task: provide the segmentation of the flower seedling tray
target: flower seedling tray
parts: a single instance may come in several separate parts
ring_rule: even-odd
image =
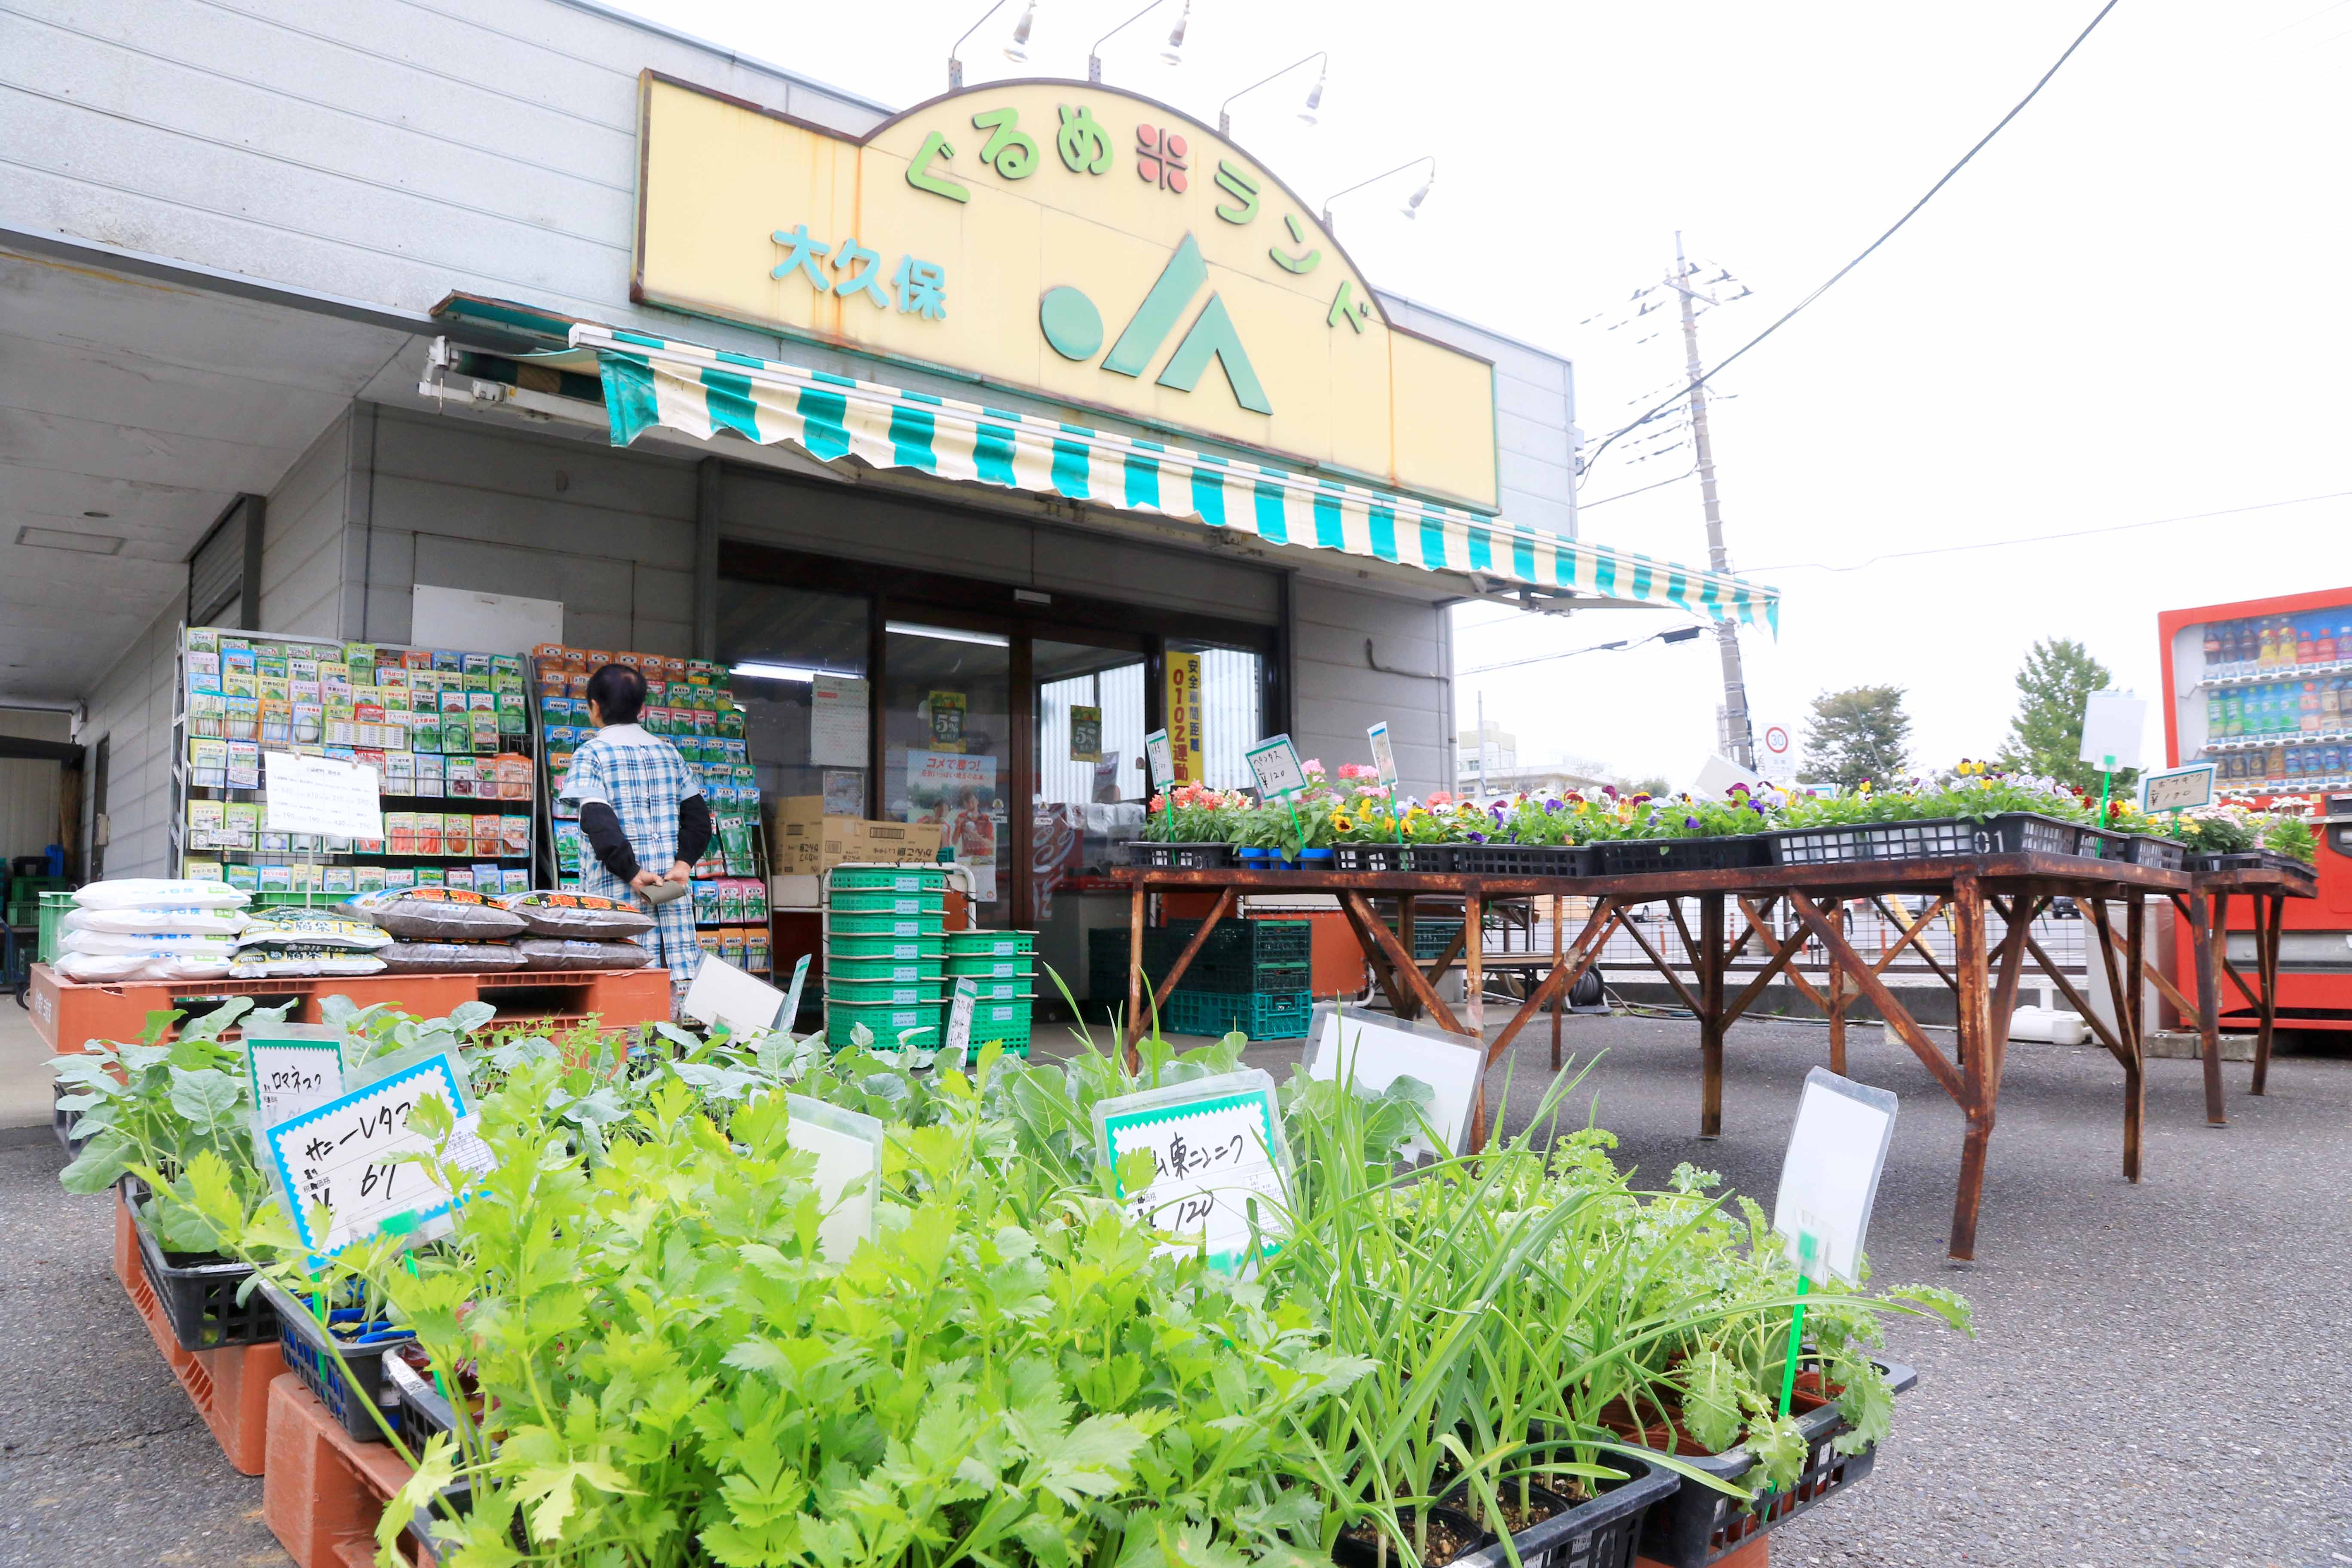
[[[1453,845],[1453,870],[1458,874],[1516,877],[1534,876],[1549,877],[1587,876],[1597,874],[1600,860],[1596,846],[1554,846],[1491,843]]]
[[[2132,835],[2131,839],[2131,862],[2139,866],[2168,870],[2184,869],[2188,854],[2187,847],[2176,840],[2147,835]]]
[[[1334,845],[1334,867],[1338,871],[1353,873],[1444,872],[1454,868],[1454,846],[1365,842]]]
[[[1988,817],[1982,825],[1989,852],[2076,855],[2080,826],[2036,813],[2003,813]]]
[[[1229,868],[1234,864],[1232,845],[1223,843],[1194,843],[1146,841],[1129,841],[1130,863],[1139,867],[1187,869],[1214,869]]]
[[[383,1361],[414,1337],[408,1331],[386,1327],[363,1342],[333,1342],[306,1304],[266,1279],[255,1293],[257,1300],[266,1295],[278,1320],[280,1351],[288,1366],[333,1417],[342,1431],[357,1442],[383,1442],[385,1437],[370,1407],[385,1410],[387,1420],[396,1399],[396,1388],[383,1370]],[[358,1309],[333,1309],[330,1317],[336,1321],[357,1321]],[[340,1351],[349,1376],[336,1364],[335,1352]]]
[[[2078,827],[2077,856],[2125,863],[2133,863],[2132,835],[2085,826]]]
[[[2316,867],[2287,855],[2268,848],[2235,852],[2199,852],[2188,856],[2187,869],[2205,873],[2252,869],[2270,869],[2284,871],[2306,880],[2316,880]]]
[[[1623,1480],[1600,1483],[1597,1495],[1538,1522],[1510,1537],[1508,1551],[1500,1538],[1455,1560],[1448,1568],[1510,1568],[1514,1554],[1521,1568],[1626,1568],[1634,1561],[1637,1539],[1651,1510],[1687,1483],[1663,1467],[1613,1452],[1602,1456],[1601,1463],[1630,1472]]]
[[[1638,1544],[1641,1555],[1668,1568],[1705,1568],[1864,1479],[1874,1466],[1874,1447],[1849,1456],[1834,1453],[1832,1442],[1850,1427],[1833,1400],[1796,1418],[1809,1452],[1797,1485],[1751,1507],[1693,1479],[1671,1476],[1675,1487],[1649,1513]],[[1753,1456],[1743,1445],[1718,1455],[1676,1455],[1678,1461],[1725,1481],[1737,1481],[1754,1466]],[[1917,1384],[1917,1373],[1907,1366],[1881,1362],[1893,1393],[1903,1394]]]
[[[1697,869],[1741,869],[1769,865],[1768,837],[1759,834],[1717,837],[1622,839],[1602,841],[1591,847],[1598,852],[1599,874],[1618,876]]]
[[[274,1312],[257,1291],[237,1300],[253,1271],[248,1264],[215,1255],[164,1252],[133,1202],[131,1216],[142,1271],[178,1343],[184,1350],[203,1352],[267,1342],[278,1336]]]

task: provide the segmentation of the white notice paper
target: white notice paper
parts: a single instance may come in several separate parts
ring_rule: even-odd
[[[1896,1112],[1896,1097],[1891,1092],[1862,1085],[1817,1067],[1810,1070],[1788,1151],[1774,1210],[1773,1229],[1787,1239],[1789,1258],[1813,1279],[1822,1279],[1824,1269],[1851,1283],[1858,1283],[1857,1268]],[[1811,1233],[1818,1246],[1810,1266],[1800,1254],[1799,1234]]]
[[[1262,1070],[1252,1069],[1101,1100],[1094,1108],[1098,1151],[1115,1169],[1120,1157],[1139,1149],[1150,1153],[1157,1174],[1148,1184],[1132,1190],[1118,1183],[1131,1215],[1174,1237],[1160,1252],[1186,1255],[1201,1247],[1213,1266],[1231,1272],[1248,1261],[1253,1214],[1262,1247],[1282,1229],[1288,1155],[1282,1138],[1273,1079]]]
[[[2082,742],[2077,759],[2110,772],[2137,766],[2139,762],[2147,708],[2146,702],[2128,691],[2104,688],[2086,696]]]
[[[816,1154],[818,1162],[814,1180],[825,1213],[818,1230],[819,1249],[827,1262],[845,1262],[859,1242],[873,1237],[886,1132],[879,1120],[804,1097],[789,1094],[787,1141],[793,1149]]]
[[[378,840],[384,838],[377,771],[362,763],[271,751],[263,752],[265,798],[263,831]]]
[[[1334,1081],[1345,1071],[1356,1089],[1379,1096],[1399,1079],[1409,1077],[1431,1087],[1436,1099],[1424,1114],[1450,1154],[1461,1152],[1484,1064],[1481,1050],[1454,1042],[1460,1037],[1421,1033],[1402,1021],[1350,1015],[1327,1004],[1315,1008],[1310,1078]],[[1425,1137],[1418,1134],[1399,1152],[1410,1158],[1433,1152]]]
[[[862,678],[818,673],[811,684],[810,766],[866,769],[871,763],[868,746],[868,682]]]
[[[394,1162],[394,1155],[432,1153],[438,1141],[408,1130],[410,1112],[427,1095],[440,1098],[461,1118],[469,1111],[459,1074],[447,1052],[440,1052],[270,1128],[266,1134],[267,1152],[304,1243],[315,1256],[332,1255],[353,1241],[375,1235],[387,1220],[402,1220],[408,1235],[451,1212],[455,1198],[423,1163]],[[322,1205],[330,1213],[325,1232],[313,1232],[310,1211]]]

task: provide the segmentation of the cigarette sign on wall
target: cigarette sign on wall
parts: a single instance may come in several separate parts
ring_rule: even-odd
[[[1202,753],[1203,727],[1200,654],[1171,651],[1166,655],[1166,728],[1169,740],[1172,776],[1166,782],[1171,784],[1202,783],[1205,773]]]

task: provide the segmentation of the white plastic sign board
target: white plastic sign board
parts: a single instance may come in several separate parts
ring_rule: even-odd
[[[1151,732],[1145,737],[1146,752],[1150,774],[1150,782],[1155,789],[1167,789],[1174,780],[1174,768],[1170,733],[1165,728]]]
[[[969,1049],[972,1017],[977,995],[976,982],[969,976],[957,979],[952,994],[949,1023],[943,1048],[950,1052]]]
[[[256,1126],[265,1131],[340,1096],[344,1092],[343,1047],[345,1037],[341,1028],[328,1025],[256,1025],[242,1031]]]
[[[2216,766],[2211,763],[2198,763],[2144,774],[2141,780],[2141,809],[2147,813],[2196,809],[2213,804]]]
[[[1758,763],[1762,767],[1783,767],[1793,762],[1795,752],[1794,735],[1787,724],[1769,722],[1754,729]]]
[[[2091,692],[2086,696],[2082,741],[2077,760],[2109,771],[2136,766],[2139,758],[2147,710],[2145,701],[2127,691],[2111,689]]]
[[[262,754],[265,791],[263,831],[382,840],[384,837],[377,770],[361,763],[270,750]]]
[[[685,1016],[700,1023],[724,1025],[732,1034],[742,1035],[777,1028],[786,999],[784,993],[713,954],[704,953],[682,1004]]]
[[[776,1027],[785,1029],[795,1027],[805,982],[813,955],[803,953],[797,959],[782,1007],[778,1016]]]
[[[494,654],[519,655],[540,645],[564,643],[564,606],[561,601],[419,584],[413,588],[411,642],[419,647],[467,649]]]
[[[1699,796],[1719,798],[1727,797],[1734,785],[1745,785],[1751,791],[1761,789],[1766,783],[1762,776],[1741,765],[1734,760],[1718,754],[1711,754],[1698,770],[1694,793]]]
[[[1286,732],[1264,740],[1245,753],[1263,798],[1270,800],[1303,791],[1308,786],[1302,764],[1290,737]]]
[[[1423,1033],[1402,1021],[1350,1014],[1327,1004],[1315,1008],[1309,1074],[1316,1080],[1335,1080],[1346,1077],[1358,1089],[1377,1096],[1402,1077],[1416,1079],[1433,1089],[1436,1100],[1424,1114],[1447,1152],[1461,1153],[1484,1066],[1482,1050],[1455,1043],[1456,1037]],[[1438,1152],[1419,1134],[1400,1152],[1409,1156]]]
[[[1384,721],[1370,726],[1368,732],[1375,769],[1381,784],[1393,790],[1397,784],[1399,776],[1388,723]]]
[[[449,1054],[442,1050],[267,1129],[267,1152],[303,1243],[314,1256],[329,1256],[383,1229],[386,1220],[399,1220],[411,1236],[453,1211],[456,1197],[423,1163],[395,1161],[397,1155],[431,1155],[438,1141],[407,1128],[411,1112],[427,1096],[440,1097],[461,1121],[470,1114],[460,1073]],[[325,1231],[313,1230],[312,1213],[321,1206],[328,1212]]]
[[[787,1095],[787,1142],[793,1149],[817,1155],[814,1180],[824,1215],[818,1227],[819,1250],[826,1261],[836,1264],[846,1261],[860,1241],[873,1238],[887,1132],[877,1119],[800,1095]]]
[[[1860,1283],[1857,1270],[1895,1117],[1898,1102],[1893,1092],[1864,1086],[1817,1067],[1809,1072],[1788,1149],[1774,1210],[1773,1227],[1786,1241],[1788,1258],[1816,1280],[1831,1273],[1851,1284]],[[1816,1244],[1810,1263],[1800,1254],[1799,1237],[1809,1234]]]
[[[1181,1255],[1201,1250],[1218,1268],[1235,1272],[1249,1263],[1253,1216],[1262,1249],[1273,1250],[1269,1237],[1280,1233],[1289,1162],[1271,1075],[1253,1068],[1098,1101],[1093,1110],[1098,1150],[1132,1215],[1172,1237],[1159,1251]],[[1131,1189],[1117,1171],[1121,1157],[1139,1150],[1149,1153],[1156,1174],[1145,1184]]]
[[[872,764],[868,751],[868,682],[860,677],[817,674],[811,685],[810,765],[820,768],[830,767],[865,769]]]

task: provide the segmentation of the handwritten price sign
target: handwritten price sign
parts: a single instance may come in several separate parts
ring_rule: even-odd
[[[462,1080],[447,1053],[439,1053],[268,1129],[268,1150],[302,1239],[314,1256],[332,1256],[352,1242],[380,1233],[387,1220],[400,1219],[410,1230],[453,1212],[457,1198],[425,1165],[398,1156],[433,1154],[438,1139],[408,1129],[411,1113],[425,1098],[439,1097],[457,1118],[467,1114]],[[326,1229],[313,1230],[313,1210],[327,1210]]]
[[[1273,1079],[1262,1071],[1245,1071],[1100,1101],[1095,1110],[1100,1152],[1115,1170],[1121,1157],[1141,1150],[1151,1158],[1154,1176],[1141,1186],[1118,1185],[1132,1214],[1171,1237],[1162,1252],[1185,1253],[1202,1248],[1213,1266],[1232,1272],[1250,1258],[1253,1210],[1261,1247],[1273,1250],[1264,1237],[1281,1229],[1287,1155],[1280,1135]]]
[[[344,1092],[341,1031],[328,1026],[281,1025],[259,1026],[244,1034],[256,1124],[264,1131],[334,1099]]]

